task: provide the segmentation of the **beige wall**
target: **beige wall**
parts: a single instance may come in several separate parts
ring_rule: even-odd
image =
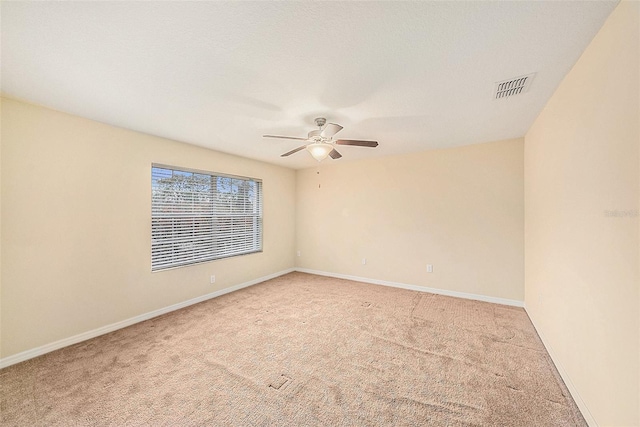
[[[523,139],[497,142],[340,164],[323,161],[319,176],[316,169],[298,170],[297,175],[297,206],[296,249],[301,252],[296,266],[308,269],[520,301],[524,298],[523,275]],[[427,273],[426,264],[434,264],[434,273]],[[362,257],[367,259],[366,265],[361,264]]]
[[[295,203],[295,171],[122,129],[8,99],[3,99],[1,136],[2,242],[2,329],[1,356],[5,357],[157,309],[290,268],[294,267]],[[264,189],[264,252],[154,273],[150,272],[151,162],[260,178]],[[210,274],[216,274],[217,284],[209,284]]]
[[[585,415],[601,426],[640,426],[638,410],[639,376],[639,241],[638,218],[633,211],[639,209],[639,64],[639,2],[621,2],[545,107],[525,137],[525,301],[527,310],[577,397]],[[629,215],[621,217],[607,216],[606,211],[625,211]]]

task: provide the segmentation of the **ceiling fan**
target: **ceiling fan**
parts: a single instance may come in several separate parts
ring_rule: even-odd
[[[340,125],[332,123],[326,123],[326,118],[316,118],[315,123],[320,129],[309,131],[307,138],[275,135],[262,135],[266,138],[292,139],[297,140],[307,141],[308,143],[281,155],[281,157],[285,157],[302,150],[306,148],[309,152],[316,160],[321,161],[328,156],[334,159],[338,159],[343,156],[334,148],[337,145],[368,147],[374,148],[378,146],[378,141],[355,140],[341,139],[334,140],[332,137],[344,128]]]

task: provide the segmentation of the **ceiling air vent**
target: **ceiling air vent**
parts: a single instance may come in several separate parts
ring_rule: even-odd
[[[521,76],[507,80],[495,83],[494,95],[494,99],[501,99],[511,97],[528,91],[530,87],[532,81],[536,73],[532,73],[527,75]]]

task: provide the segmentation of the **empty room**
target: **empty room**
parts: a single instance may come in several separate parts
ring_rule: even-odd
[[[640,1],[151,1],[1,1],[0,15],[0,426],[363,426],[640,427]]]

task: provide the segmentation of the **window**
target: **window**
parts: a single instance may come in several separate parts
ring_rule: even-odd
[[[221,258],[262,251],[262,185],[261,180],[184,170],[152,164],[152,271],[203,262]]]

